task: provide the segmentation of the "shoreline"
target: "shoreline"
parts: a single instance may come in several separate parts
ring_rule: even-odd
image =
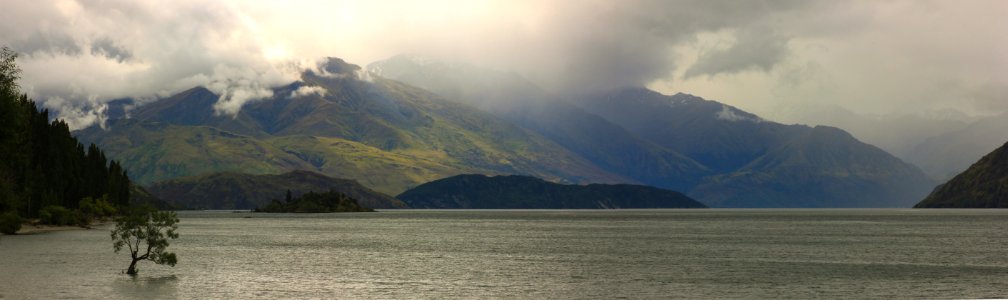
[[[95,229],[98,227],[104,226],[111,223],[110,221],[104,221],[91,224],[87,227],[75,226],[66,226],[46,225],[42,224],[38,225],[32,224],[22,224],[22,227],[14,235],[27,235],[40,234],[52,232],[75,230],[86,230]]]

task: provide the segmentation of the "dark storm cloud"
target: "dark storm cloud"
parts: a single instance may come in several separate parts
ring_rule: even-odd
[[[122,47],[117,45],[109,38],[101,38],[95,40],[91,45],[91,54],[103,56],[107,58],[115,60],[121,63],[126,61],[133,57],[130,51]]]
[[[696,63],[685,70],[684,78],[689,79],[696,76],[712,76],[723,73],[730,73],[748,70],[760,70],[767,72],[784,59],[788,53],[787,38],[775,34],[768,30],[753,31],[745,29],[738,37],[737,41],[727,49],[710,51],[701,55]]]
[[[670,76],[673,71],[680,67],[676,65],[677,57],[672,48],[694,40],[698,34],[723,30],[732,30],[736,32],[737,43],[727,50],[704,55],[691,70],[690,76],[733,72],[752,68],[769,69],[785,55],[787,37],[765,30],[759,31],[746,29],[752,27],[765,27],[777,18],[787,18],[796,12],[816,8],[819,4],[809,1],[635,1],[632,5],[621,2],[572,7],[570,11],[554,20],[558,29],[550,39],[560,45],[556,52],[546,56],[557,63],[543,62],[548,68],[544,77],[551,78],[563,89],[602,89],[629,85],[642,86],[656,79]]]
[[[10,41],[8,46],[15,51],[26,54],[33,55],[43,54],[48,55],[78,55],[82,53],[82,49],[78,41],[66,33],[58,32],[53,33],[49,32],[36,31],[25,37]]]

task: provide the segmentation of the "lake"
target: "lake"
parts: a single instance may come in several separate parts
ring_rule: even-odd
[[[0,237],[0,299],[114,298],[536,298],[1008,298],[1008,210],[740,210],[708,209],[704,210],[625,210],[449,211],[402,210],[365,213],[296,215],[217,212],[180,212],[180,237],[168,247],[179,255],[179,264],[173,268],[142,261],[137,278],[119,274],[129,265],[128,253],[113,254],[108,226],[95,229]]]

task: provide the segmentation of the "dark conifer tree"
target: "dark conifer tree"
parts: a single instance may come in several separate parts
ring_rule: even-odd
[[[48,109],[38,109],[36,103],[20,92],[17,83],[20,72],[15,63],[16,53],[5,47],[0,52],[0,213],[12,211],[24,217],[36,217],[40,208],[50,205],[57,205],[76,209],[80,200],[86,197],[97,198],[107,195],[114,204],[121,207],[129,205],[130,182],[125,171],[118,162],[109,161],[101,149],[92,144],[87,149],[71,135],[68,124],[61,120],[51,120]]]

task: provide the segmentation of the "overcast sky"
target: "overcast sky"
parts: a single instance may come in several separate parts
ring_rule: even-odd
[[[298,71],[324,56],[336,56],[361,66],[402,52],[459,60],[521,74],[555,92],[582,92],[630,85],[650,87],[665,93],[683,92],[724,102],[758,113],[771,112],[784,105],[833,104],[861,113],[877,114],[915,112],[952,108],[972,114],[998,112],[1008,108],[1008,1],[690,1],[461,0],[457,1],[135,1],[11,0],[0,13],[0,43],[21,53],[22,88],[47,106],[60,109],[76,128],[98,120],[101,113],[91,111],[110,99],[132,96],[152,100],[202,84],[223,95],[218,107],[223,113],[236,112],[244,102],[269,95],[269,88],[296,80]]]

